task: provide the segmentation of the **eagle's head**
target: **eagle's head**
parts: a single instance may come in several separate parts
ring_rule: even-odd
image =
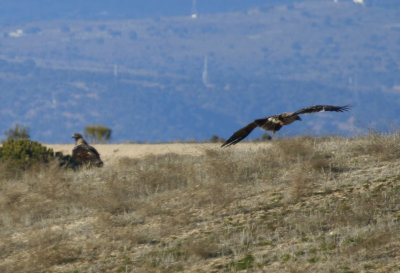
[[[86,144],[88,143],[84,140],[82,135],[78,133],[74,133],[72,136],[73,139],[74,137],[76,145],[85,144]]]
[[[72,136],[72,138],[76,139],[74,140],[83,139],[83,136],[82,135],[78,133],[74,133]]]

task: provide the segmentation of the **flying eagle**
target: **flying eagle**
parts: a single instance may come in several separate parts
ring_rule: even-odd
[[[299,110],[295,112],[286,112],[268,117],[263,118],[255,120],[246,126],[240,129],[233,134],[221,147],[233,145],[239,142],[249,135],[257,126],[265,130],[272,131],[272,134],[281,129],[282,126],[290,124],[297,120],[302,120],[299,116],[301,114],[329,111],[340,112],[347,111],[350,109],[350,105],[343,106],[321,105],[315,105],[313,106],[307,107]]]
[[[72,136],[76,141],[76,145],[73,150],[72,153],[72,161],[76,164],[80,166],[93,167],[91,166],[102,167],[103,163],[101,159],[100,160],[100,155],[95,148],[89,145],[83,138],[81,134],[77,133],[76,133]]]

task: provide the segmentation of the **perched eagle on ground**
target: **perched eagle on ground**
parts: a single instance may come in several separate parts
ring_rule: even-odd
[[[76,165],[80,166],[91,167],[93,166],[98,167],[102,167],[103,163],[101,159],[100,160],[100,155],[95,148],[89,145],[83,138],[81,134],[77,133],[76,133],[72,136],[76,141],[76,145],[73,150],[72,153],[72,160]]]
[[[313,106],[307,107],[299,110],[295,112],[286,112],[272,116],[259,119],[255,120],[246,126],[240,129],[233,134],[221,147],[233,145],[239,142],[249,135],[257,126],[265,130],[272,131],[272,134],[281,129],[282,126],[290,124],[297,120],[302,120],[299,116],[301,114],[329,111],[340,112],[347,111],[350,109],[350,105],[343,106],[321,105],[315,105]]]

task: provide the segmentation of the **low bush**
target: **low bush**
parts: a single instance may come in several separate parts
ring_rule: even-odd
[[[60,162],[60,166],[67,167],[72,167],[70,156],[65,156],[60,152],[54,153],[53,149],[49,148],[43,145],[38,142],[23,138],[21,139],[9,139],[3,142],[0,148],[0,162],[6,165],[8,171],[13,173],[26,170],[38,165],[42,164],[46,164],[53,160],[57,158]]]

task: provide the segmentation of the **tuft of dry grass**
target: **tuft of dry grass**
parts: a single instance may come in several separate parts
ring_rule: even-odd
[[[275,140],[266,144],[251,144],[249,150],[232,147],[225,149],[207,147],[200,153],[194,155],[170,153],[133,158],[123,157],[100,169],[83,170],[76,172],[60,169],[55,165],[30,170],[17,177],[0,176],[0,272],[277,272],[398,272],[400,268],[400,160],[398,134],[390,135],[372,134],[364,137],[350,138],[327,137],[323,138],[303,137]]]
[[[352,147],[353,152],[357,154],[358,153],[364,154],[366,153],[371,154],[382,160],[390,160],[397,159],[400,155],[400,131],[396,133],[389,135],[382,135],[371,131],[367,137],[362,137],[360,143]]]

